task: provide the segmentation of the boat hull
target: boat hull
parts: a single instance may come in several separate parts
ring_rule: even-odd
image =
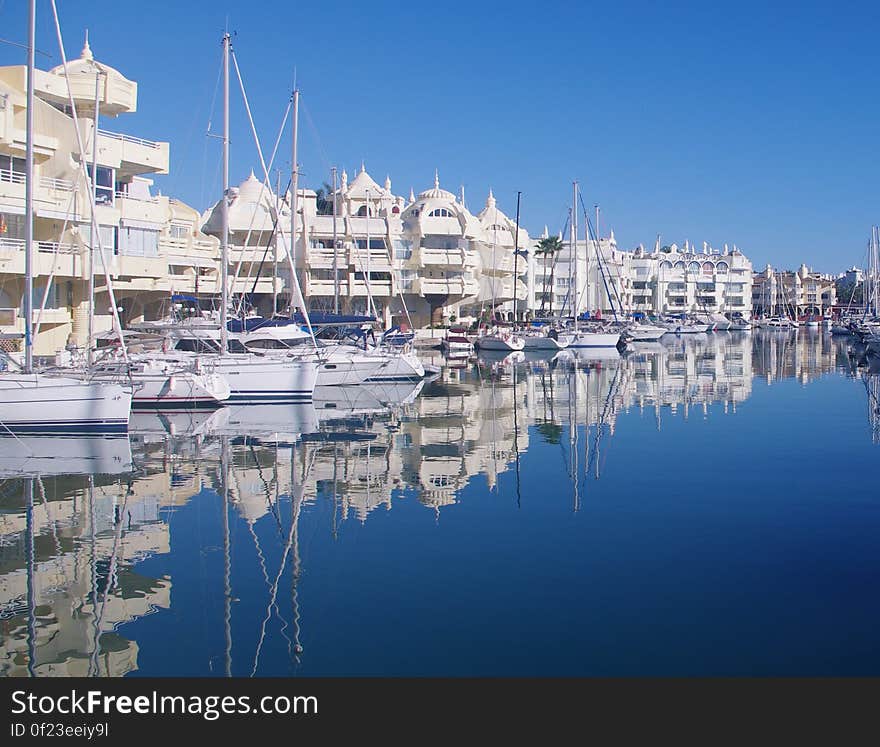
[[[478,346],[481,351],[506,352],[514,352],[523,350],[525,343],[521,338],[512,337],[507,339],[494,336],[485,336],[478,339]]]
[[[564,341],[544,336],[526,336],[524,339],[524,345],[523,350],[527,351],[558,351],[566,348],[569,345]]]
[[[127,432],[132,396],[130,391],[119,384],[88,382],[73,378],[49,376],[42,374],[7,374],[0,377],[0,423],[4,432],[43,434],[106,434]]]
[[[563,339],[567,344],[568,348],[576,349],[583,348],[616,348],[622,336],[618,333],[590,332],[579,332],[569,336],[564,336]]]
[[[299,403],[312,401],[318,373],[318,363],[310,361],[303,361],[290,358],[257,357],[246,354],[232,354],[215,358],[213,362],[216,372],[225,377],[229,384],[230,392],[228,403],[244,404]]]

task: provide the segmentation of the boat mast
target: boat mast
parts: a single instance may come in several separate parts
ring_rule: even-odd
[[[95,282],[94,278],[95,266],[94,249],[97,238],[93,236],[89,246],[88,293],[89,300],[88,309],[87,336],[87,361],[90,368],[94,361],[94,353],[93,349],[95,314]],[[92,208],[94,213],[97,206],[97,169],[98,147],[99,99],[100,72],[96,70],[95,85],[92,168]]]
[[[228,301],[228,241],[229,227],[228,204],[229,178],[229,52],[231,40],[230,34],[226,32],[223,37],[223,76],[224,84],[223,107],[222,184],[221,213],[221,271],[222,297],[220,315],[220,352],[225,355],[228,350],[228,331],[227,327]]]
[[[277,313],[278,280],[279,242],[279,233],[281,229],[281,225],[280,221],[281,215],[281,199],[280,195],[281,175],[280,169],[276,169],[275,217],[274,244],[273,281],[273,293],[272,314],[273,318]]]
[[[33,126],[35,57],[35,0],[30,0],[28,14],[27,84],[26,99],[26,153],[25,176],[25,257],[24,330],[25,362],[24,369],[27,374],[33,371],[33,341],[32,336],[33,294]]]
[[[333,242],[333,261],[334,283],[334,314],[339,314],[339,286],[338,263],[337,221],[337,169],[335,165],[331,168],[332,182],[332,196],[333,204],[332,208],[333,212],[332,220]]]
[[[514,239],[514,265],[513,288],[514,322],[518,321],[518,300],[517,291],[518,269],[518,262],[519,250],[518,246],[519,232],[520,210],[521,191],[517,191],[516,221],[516,231]]]
[[[576,328],[579,315],[579,266],[577,244],[577,202],[578,186],[577,181],[573,181],[573,195],[571,225],[571,260],[574,264],[574,283],[573,308]],[[571,282],[569,284],[569,296],[572,293]]]
[[[299,172],[297,159],[298,153],[298,124],[299,90],[294,87],[293,96],[292,145],[291,156],[292,160],[291,185],[291,249],[290,254],[292,275],[295,275],[296,240],[297,226],[298,196],[298,186]],[[291,308],[293,305],[293,299],[291,294]],[[297,280],[292,277],[292,284]],[[305,307],[302,314],[306,314]]]

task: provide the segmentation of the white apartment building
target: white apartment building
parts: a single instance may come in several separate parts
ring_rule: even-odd
[[[380,186],[363,167],[350,183],[344,170],[336,194],[336,213],[334,217],[329,197],[319,206],[316,192],[299,188],[297,202],[297,239],[292,261],[309,310],[363,314],[374,313],[387,325],[407,323],[410,318],[414,327],[474,319],[494,308],[511,310],[514,292],[520,300],[522,311],[526,309],[528,264],[525,255],[514,262],[516,224],[499,209],[491,192],[484,209],[477,217],[466,208],[462,199],[441,188],[436,172],[433,187],[407,199],[392,193],[390,177]],[[280,204],[273,190],[252,175],[229,194],[230,272],[234,293],[253,293],[252,304],[264,314],[272,311],[272,296],[279,311],[296,299],[290,281],[288,250],[290,243],[289,193]],[[220,233],[219,203],[204,214],[203,231],[217,238]],[[519,246],[525,251],[531,242],[524,229],[520,229]],[[273,233],[276,216],[280,216],[280,230]],[[514,264],[522,277],[513,283]]]
[[[607,238],[576,241],[576,250],[572,252],[570,242],[563,242],[562,248],[554,259],[537,257],[531,252],[529,269],[535,279],[527,281],[534,292],[530,297],[530,309],[541,311],[541,296],[545,295],[544,313],[582,314],[586,312],[607,317],[615,312],[630,315],[634,313],[655,314],[718,313],[751,317],[752,265],[739,249],[716,251],[707,245],[701,252],[694,252],[688,244],[681,250],[675,244],[648,253],[642,246],[630,251],[619,250],[612,230]]]
[[[790,315],[794,310],[799,318],[803,316],[830,314],[833,307],[837,302],[837,290],[834,276],[815,272],[803,263],[797,271],[775,271],[769,264],[763,271],[754,273],[752,296],[752,301],[756,315],[786,314]]]
[[[95,60],[87,40],[79,58],[68,62],[67,76],[62,66],[35,72],[34,264],[35,354],[49,356],[72,340],[79,346],[86,345],[90,254],[94,247],[96,334],[111,328],[110,299],[103,270],[106,263],[124,323],[155,315],[163,301],[174,291],[217,291],[217,241],[199,232],[199,212],[177,201],[151,193],[151,175],[168,173],[170,145],[95,127],[95,101],[97,96],[99,121],[137,111],[137,84],[110,66]],[[26,66],[0,66],[0,332],[7,350],[20,349],[24,320],[20,317],[24,287],[25,212]],[[89,173],[95,158],[95,213],[100,235],[91,240],[92,190],[81,169],[81,157],[68,101],[68,81],[75,105]],[[100,242],[105,262],[97,250]]]

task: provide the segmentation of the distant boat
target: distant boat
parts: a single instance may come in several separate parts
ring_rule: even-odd
[[[473,352],[474,346],[467,336],[467,329],[463,327],[452,327],[447,330],[445,335],[441,340],[441,349],[448,354],[468,354]]]
[[[525,345],[524,338],[515,334],[508,330],[496,330],[482,336],[478,337],[475,343],[480,351],[512,352],[524,350]]]

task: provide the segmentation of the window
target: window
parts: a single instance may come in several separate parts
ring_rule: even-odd
[[[115,176],[113,168],[97,166],[96,191],[96,204],[113,205],[114,201]],[[88,171],[89,175],[93,178],[92,164],[89,164]]]
[[[0,181],[19,183],[24,183],[25,160],[20,158],[0,154]]]
[[[454,217],[453,212],[445,208],[437,208],[429,213],[429,217]]]
[[[729,266],[727,262],[721,261],[716,266],[716,271],[722,274],[727,273],[729,269]]]
[[[170,238],[175,239],[185,239],[189,236],[191,228],[191,224],[176,223],[172,223],[169,230]]]
[[[684,261],[676,261],[674,265],[674,269],[680,270],[684,270],[686,266]]]
[[[394,205],[396,206],[392,207],[392,213],[393,215],[397,215],[400,213],[400,209],[399,206]]]
[[[32,307],[35,313],[42,307],[43,300],[43,296],[46,290],[46,282],[35,281],[32,290]],[[54,309],[59,308],[59,292],[57,282],[52,282],[50,286],[45,306],[46,309]],[[24,298],[22,295],[21,307],[23,310],[24,302]],[[21,317],[21,309],[19,314]]]
[[[688,267],[688,271],[690,272],[697,273],[700,271],[700,265],[699,263],[694,261],[694,262],[689,263]]]
[[[158,241],[159,233],[156,231],[130,227],[122,227],[119,231],[119,244],[118,251],[119,255],[134,256],[154,257],[158,256]]]
[[[6,238],[15,239],[25,239],[25,220],[24,215],[6,214],[0,214],[0,239]]]
[[[712,275],[715,269],[713,263],[708,261],[703,263],[702,268],[704,275]]]
[[[100,247],[108,257],[117,253],[117,230],[116,226],[99,225],[99,233]],[[79,227],[80,232],[83,240],[86,245],[92,245],[91,234],[91,224],[86,224]],[[96,261],[96,272],[100,272],[102,269],[99,261]],[[95,242],[93,248],[98,250],[98,242]]]
[[[392,243],[394,250],[394,259],[407,260],[412,257],[412,241],[401,239],[393,239]]]

